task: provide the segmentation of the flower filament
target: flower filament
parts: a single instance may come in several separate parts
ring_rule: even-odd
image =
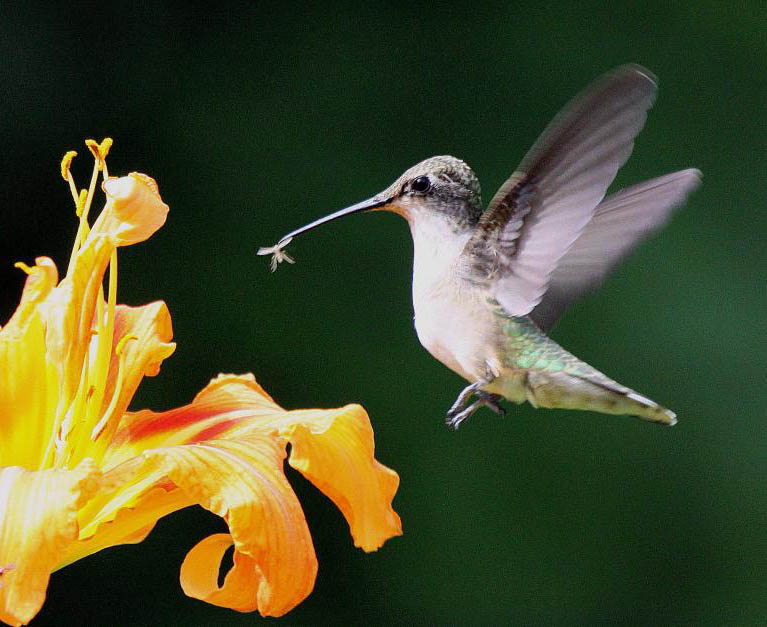
[[[74,467],[86,457],[100,456],[105,447],[92,445],[119,419],[118,407],[124,380],[125,358],[125,344],[137,336],[129,335],[123,338],[114,346],[114,334],[117,297],[117,248],[111,252],[107,293],[105,298],[103,286],[98,291],[90,335],[81,366],[79,380],[74,396],[57,410],[56,423],[40,467]],[[77,153],[73,150],[66,153],[61,162],[61,176],[68,183],[79,220],[78,228],[69,263],[70,274],[78,254],[86,242],[91,229],[88,219],[100,173],[104,181],[108,180],[106,157],[112,144],[111,138],[105,138],[101,143],[88,139],[85,143],[95,158],[89,187],[78,192],[70,167]],[[19,262],[15,265],[29,275],[38,269]],[[110,386],[110,367],[116,361],[117,366]],[[111,386],[111,395],[107,403],[105,398]]]

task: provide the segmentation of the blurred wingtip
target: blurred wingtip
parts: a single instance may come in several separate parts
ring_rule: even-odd
[[[607,74],[617,76],[627,76],[629,75],[642,77],[654,86],[657,86],[658,82],[657,76],[651,71],[645,67],[637,63],[627,63],[617,67]]]
[[[703,176],[701,170],[694,168],[689,168],[687,169],[681,170],[676,173],[676,178],[684,183],[686,188],[687,193],[691,192],[697,188],[701,184]]]

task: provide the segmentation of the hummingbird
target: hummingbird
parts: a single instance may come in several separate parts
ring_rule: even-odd
[[[321,218],[285,235],[276,246],[260,248],[258,255],[272,254],[272,271],[281,261],[294,262],[283,249],[297,236],[332,220],[366,211],[385,210],[402,216],[409,224],[414,246],[412,291],[415,329],[420,342],[432,356],[469,382],[445,415],[446,426],[455,429],[483,405],[502,415],[501,399],[546,408],[566,408],[632,416],[668,426],[676,423],[675,413],[612,379],[568,352],[547,335],[569,304],[597,287],[609,272],[644,238],[661,226],[702,180],[698,169],[684,169],[605,195],[619,168],[626,162],[655,98],[658,83],[652,73],[638,65],[624,65],[598,78],[558,112],[483,212],[477,176],[465,162],[452,156],[433,156],[408,169],[388,187],[368,199]]]

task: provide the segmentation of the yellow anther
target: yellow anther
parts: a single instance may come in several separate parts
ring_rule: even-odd
[[[138,337],[134,335],[126,335],[119,341],[115,349],[115,355],[120,356],[124,350],[125,346],[128,341],[134,340],[138,340]]]
[[[84,209],[87,198],[88,192],[86,189],[82,189],[79,194],[77,202],[76,213],[77,217],[81,217]]]
[[[92,139],[88,139],[84,142],[93,155],[97,162],[99,170],[103,170],[104,162],[113,143],[111,138],[108,137],[103,139],[101,143],[97,142]]]
[[[85,142],[86,145],[90,150],[93,155],[95,159],[100,159],[100,153],[99,151],[100,147],[99,143],[95,140],[91,139],[86,139]]]
[[[28,275],[30,275],[38,271],[37,266],[31,267],[25,263],[20,261],[14,264],[14,267],[20,269]]]
[[[109,137],[104,138],[99,146],[99,151],[101,155],[102,160],[105,160],[113,144],[113,139]]]
[[[76,151],[68,151],[64,156],[61,161],[61,175],[64,180],[68,180],[69,171],[73,158],[78,155]]]

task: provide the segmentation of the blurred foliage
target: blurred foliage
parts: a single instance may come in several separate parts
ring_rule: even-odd
[[[647,1],[641,3],[350,3],[304,7],[283,3],[101,3],[96,11],[62,3],[3,3],[0,13],[1,138],[0,321],[12,313],[24,277],[11,264],[45,253],[63,264],[76,226],[66,186],[57,175],[60,156],[89,137],[114,136],[110,172],[144,171],[156,178],[172,212],[166,226],[150,241],[121,254],[121,301],[133,305],[164,298],[173,316],[177,352],[139,392],[135,407],[162,409],[186,402],[217,372],[251,372],[285,407],[334,406],[356,400],[365,404],[376,426],[378,458],[400,472],[402,485],[395,503],[406,533],[370,556],[354,549],[343,519],[325,498],[294,474],[321,562],[315,591],[282,624],[370,623],[757,623],[767,614],[767,552],[763,342],[767,304],[766,190],[767,4]],[[554,336],[581,358],[678,412],[680,424],[671,431],[628,418],[510,406],[506,419],[481,411],[456,434],[443,427],[443,414],[464,383],[420,348],[412,326],[410,238],[405,224],[389,214],[358,215],[318,231],[290,247],[298,262],[272,275],[255,251],[296,226],[377,192],[409,165],[434,154],[455,154],[473,165],[489,199],[559,107],[597,75],[629,60],[646,65],[660,77],[660,96],[618,186],[691,165],[704,171],[704,185],[664,231],[633,256],[596,295],[570,311]],[[203,510],[189,510],[163,520],[143,544],[105,551],[54,574],[38,624],[255,624],[260,618],[211,607],[183,596],[177,572],[186,550],[221,524]],[[84,184],[91,165],[83,157],[72,168]]]

